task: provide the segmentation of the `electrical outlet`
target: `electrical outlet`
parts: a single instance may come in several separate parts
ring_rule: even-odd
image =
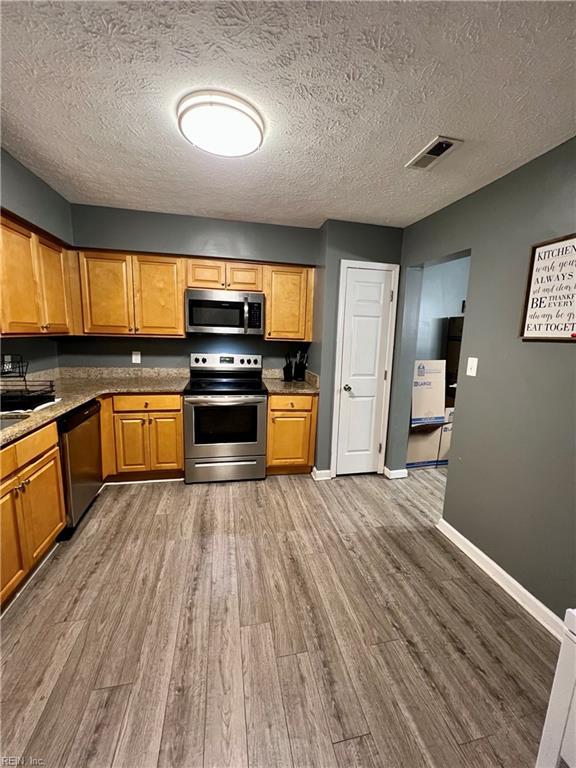
[[[469,376],[475,377],[477,375],[478,357],[468,357],[466,373]]]
[[[140,351],[133,351],[132,354],[132,363],[135,364],[141,364],[141,355]]]

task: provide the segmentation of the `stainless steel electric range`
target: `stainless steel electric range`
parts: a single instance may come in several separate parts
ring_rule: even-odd
[[[186,483],[249,479],[265,478],[266,455],[267,390],[262,381],[262,357],[258,355],[224,354],[193,354],[191,358],[190,381],[183,393],[184,399],[185,479]]]

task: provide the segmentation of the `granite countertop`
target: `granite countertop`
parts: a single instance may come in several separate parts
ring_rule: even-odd
[[[134,393],[181,393],[189,380],[189,376],[126,377],[102,378],[67,378],[55,379],[56,397],[62,400],[32,413],[26,418],[0,430],[0,448],[51,422],[96,397],[107,394]]]
[[[299,381],[285,382],[281,379],[277,378],[264,378],[263,381],[268,390],[269,394],[300,394],[317,395],[319,392],[319,388],[305,381]]]
[[[108,394],[135,393],[181,393],[189,380],[189,375],[185,375],[149,376],[123,376],[100,378],[87,376],[82,378],[64,377],[55,379],[56,396],[60,401],[32,413],[26,418],[0,430],[0,448],[24,436],[64,415],[74,409],[97,397]],[[318,388],[306,382],[286,382],[277,378],[264,378],[263,380],[270,394],[318,394]]]

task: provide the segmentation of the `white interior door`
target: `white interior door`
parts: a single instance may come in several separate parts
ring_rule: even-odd
[[[386,265],[371,266],[367,262],[366,267],[343,267],[341,278],[344,282],[341,288],[340,299],[344,304],[341,345],[341,375],[336,377],[339,389],[336,394],[339,400],[336,474],[376,472],[379,468],[384,410],[389,382],[386,367],[392,337],[390,325],[393,321],[392,303],[395,272]]]

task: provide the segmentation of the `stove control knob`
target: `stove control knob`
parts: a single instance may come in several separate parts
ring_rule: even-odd
[[[244,358],[241,358],[239,362],[241,363],[239,364],[244,364],[245,362]]]
[[[204,356],[202,359],[202,363],[204,364],[208,361],[207,360]]]
[[[251,360],[249,359],[247,359],[247,364],[249,365],[251,364]]]
[[[197,365],[200,361],[198,357],[195,357],[194,360],[194,361]]]
[[[255,358],[253,361],[254,365],[257,365],[258,364],[258,360]]]

